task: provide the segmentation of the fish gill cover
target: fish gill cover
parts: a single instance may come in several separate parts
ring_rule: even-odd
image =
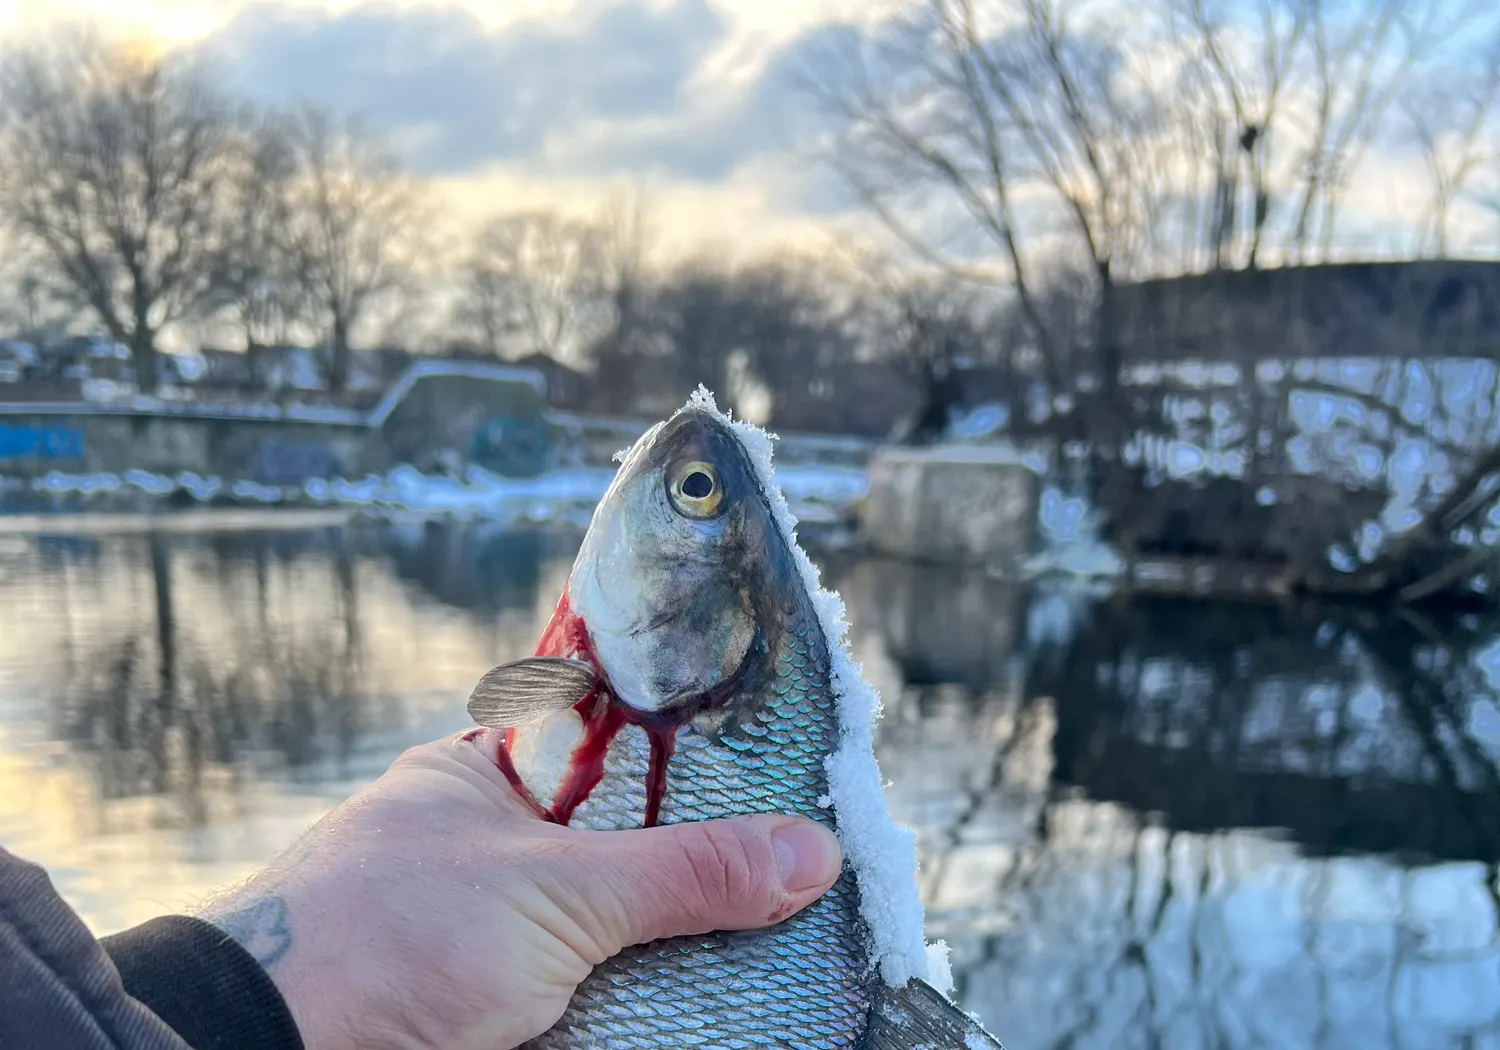
[[[918,893],[915,832],[896,824],[889,814],[872,736],[881,708],[880,699],[849,652],[844,603],[838,595],[822,588],[819,571],[796,541],[796,520],[774,478],[772,437],[765,430],[718,410],[713,394],[700,384],[687,406],[713,413],[729,427],[747,451],[777,527],[788,545],[816,611],[830,652],[833,688],[836,693],[840,740],[826,761],[830,799],[836,816],[837,832],[859,887],[861,913],[873,938],[872,950],[886,984],[899,988],[915,977],[927,980],[945,994],[951,989],[946,946],[940,942],[929,948],[924,939],[924,910]]]

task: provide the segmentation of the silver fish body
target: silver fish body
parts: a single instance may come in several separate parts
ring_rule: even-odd
[[[665,1047],[803,1047],[809,1050],[839,1050],[860,1045],[880,977],[871,965],[854,876],[847,870],[832,889],[816,903],[771,929],[669,939],[626,950],[596,968],[577,990],[563,1018],[550,1031],[527,1045],[535,1050],[658,1050]],[[826,640],[807,599],[792,595],[795,611],[763,681],[751,684],[741,702],[742,717],[715,734],[690,723],[679,732],[661,812],[662,824],[762,812],[804,814],[832,827],[824,762],[838,735]],[[609,754],[604,778],[573,817],[572,824],[600,831],[640,826],[648,753],[643,734],[631,734]]]
[[[763,484],[764,475],[730,426],[711,406],[691,405],[637,441],[596,511],[563,596],[533,656],[495,669],[477,687],[468,707],[478,723],[506,731],[497,759],[519,793],[541,816],[580,828],[608,831],[760,813],[805,815],[839,831],[828,762],[841,745],[839,675],[813,591]],[[860,876],[852,863],[820,900],[769,929],[675,938],[627,949],[596,967],[577,989],[559,1023],[526,1046],[531,1050],[642,1050],[794,1047],[803,1050],[1000,1050],[998,1043],[930,986],[915,978],[896,988],[886,982],[861,902]]]

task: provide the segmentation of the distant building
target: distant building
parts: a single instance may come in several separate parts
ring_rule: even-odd
[[[253,387],[253,374],[248,353],[218,349],[204,349],[199,353],[205,363],[205,372],[197,385],[207,389],[245,391]]]
[[[652,355],[642,355],[612,368],[610,374],[604,374],[610,364],[602,361],[598,386],[598,401],[606,411],[647,419],[663,418],[682,406],[692,388],[683,375],[680,363],[667,357]]]
[[[821,369],[812,377],[805,390],[775,390],[770,424],[787,430],[848,434],[871,437],[886,437],[897,422],[913,412],[920,402],[921,393],[909,367],[904,361],[843,362],[834,368]]]
[[[202,382],[208,371],[208,364],[200,352],[190,351],[160,354],[158,363],[161,382],[181,386],[194,386]]]
[[[330,347],[271,346],[254,348],[246,353],[250,366],[252,386],[257,390],[276,392],[301,391],[327,391],[327,378],[331,371],[333,352]],[[387,389],[405,370],[413,358],[408,351],[396,348],[351,350],[347,390],[351,392],[376,393]]]
[[[386,348],[359,349],[352,351],[350,389],[386,389],[399,379],[413,361],[413,353],[401,348],[390,347]]]
[[[70,337],[41,347],[36,370],[44,377],[77,380],[100,378],[119,382],[134,381],[134,371],[130,349],[123,344],[101,337],[84,335]]]
[[[1126,366],[1186,360],[1240,364],[1273,356],[1287,361],[1302,358],[1500,358],[1500,263],[1487,261],[1424,260],[1388,263],[1346,263],[1246,271],[1222,271],[1119,285],[1115,299],[1117,337]]]
[[[247,351],[253,386],[256,390],[276,392],[296,391],[320,391],[325,389],[330,353],[326,348],[313,348],[290,346],[258,346]]]
[[[19,340],[0,340],[0,383],[18,383],[32,377],[40,362],[39,350],[31,343]]]
[[[538,352],[507,363],[541,372],[547,381],[548,401],[552,407],[573,411],[587,410],[593,391],[594,382],[591,376],[565,365],[549,355]]]

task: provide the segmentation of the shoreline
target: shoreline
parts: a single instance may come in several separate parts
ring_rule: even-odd
[[[361,508],[241,508],[191,508],[135,512],[112,511],[0,514],[0,534],[53,534],[159,532],[212,532],[251,531],[268,526],[302,528],[347,524],[359,514]]]

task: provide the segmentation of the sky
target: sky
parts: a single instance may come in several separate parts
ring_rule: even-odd
[[[753,252],[785,241],[814,242],[851,207],[834,190],[831,176],[789,149],[785,126],[801,104],[793,73],[801,44],[830,22],[869,16],[872,5],[854,0],[756,0],[755,4],[692,0],[0,0],[0,36],[78,18],[140,36],[145,47],[204,49],[222,69],[229,85],[264,103],[312,101],[346,112],[361,112],[390,137],[417,171],[435,181],[459,217],[537,205],[587,212],[627,188],[645,191],[657,237],[667,249]]]
[[[474,228],[471,219],[532,206],[588,214],[625,189],[645,192],[657,247],[669,254],[751,257],[783,245],[826,248],[833,237],[878,237],[877,226],[854,204],[831,173],[793,148],[816,113],[798,83],[798,73],[838,24],[878,21],[891,10],[891,0],[0,0],[0,37],[77,19],[137,35],[143,47],[197,49],[210,56],[229,86],[264,104],[310,102],[367,116],[442,193],[455,233]],[[1425,203],[1426,178],[1416,156],[1365,163],[1349,193],[1343,225],[1357,254],[1390,255],[1384,230],[1407,227]]]

